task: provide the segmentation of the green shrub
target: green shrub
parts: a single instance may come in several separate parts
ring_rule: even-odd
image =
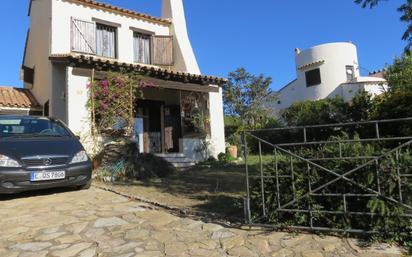
[[[379,156],[390,151],[386,144],[378,143],[358,143],[341,143],[341,147],[337,144],[328,144],[317,147],[294,148],[293,152],[305,158],[327,158],[339,156],[339,151],[343,152],[341,156],[354,157],[337,160],[328,159],[314,162],[336,173],[336,175],[329,173],[314,165],[308,165],[303,160],[277,152],[277,160],[280,194],[278,194],[276,180],[275,161],[264,165],[264,190],[267,215],[263,217],[262,186],[260,179],[252,182],[251,198],[252,218],[255,222],[274,224],[282,226],[310,226],[311,218],[314,226],[319,227],[329,227],[337,229],[346,229],[351,228],[378,232],[370,239],[377,239],[392,242],[396,242],[408,247],[412,239],[412,219],[404,216],[412,214],[411,210],[384,198],[391,198],[400,201],[397,168],[404,174],[412,174],[412,157],[410,148],[404,148],[399,151],[399,163],[395,153],[389,154],[384,158],[379,159],[378,167],[373,160],[360,158],[366,156]],[[378,183],[383,197],[346,197],[346,209],[353,214],[345,213],[343,196],[339,197],[325,196],[325,194],[370,194],[371,192],[363,188],[370,188],[378,192]],[[309,194],[309,183],[313,190],[337,178],[337,175],[341,175],[363,165],[363,167],[346,177],[356,183],[351,183],[342,179],[328,185],[318,192],[321,196],[314,196]],[[412,206],[412,179],[402,178],[403,203]],[[293,201],[295,199],[300,199],[287,207],[288,209],[311,210],[312,214],[304,212],[278,212],[278,206],[282,206]],[[337,140],[359,139],[358,135],[350,136],[345,133],[338,137],[331,137],[330,141]],[[324,213],[320,211],[337,211],[343,213],[338,215],[329,213]],[[287,176],[291,176],[291,163],[293,163],[294,180]],[[371,215],[355,215],[360,212],[371,213]],[[379,176],[376,171],[379,167]]]

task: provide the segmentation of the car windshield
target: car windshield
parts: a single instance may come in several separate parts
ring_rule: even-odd
[[[69,131],[59,122],[54,121],[46,118],[18,117],[0,117],[0,138],[29,137],[70,137],[71,135]]]

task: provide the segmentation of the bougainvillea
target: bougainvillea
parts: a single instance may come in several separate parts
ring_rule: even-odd
[[[157,86],[152,82],[147,80],[143,76],[131,73],[121,72],[107,72],[105,79],[91,81],[87,86],[90,92],[90,96],[88,106],[92,113],[91,117],[96,130],[101,133],[116,132],[122,136],[131,132],[132,125],[134,114],[134,104],[136,100],[143,97],[142,88],[151,88]]]

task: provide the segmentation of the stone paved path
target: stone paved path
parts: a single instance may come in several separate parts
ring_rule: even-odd
[[[0,257],[38,257],[53,256],[60,257],[79,256],[83,257],[106,256],[132,257],[137,256],[208,256],[295,256],[299,257],[346,256],[399,256],[399,252],[388,253],[378,249],[360,249],[352,242],[333,237],[322,237],[311,235],[295,235],[284,233],[272,233],[260,231],[250,231],[225,228],[221,226],[174,216],[164,211],[154,210],[150,206],[132,201],[110,192],[93,188],[87,191],[73,191],[54,194],[37,195],[0,200]]]

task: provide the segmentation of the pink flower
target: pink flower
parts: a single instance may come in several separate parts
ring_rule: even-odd
[[[109,82],[106,80],[104,80],[100,82],[100,86],[103,88],[108,88],[109,86]]]
[[[141,80],[139,84],[140,87],[147,88],[153,88],[158,86],[153,83],[154,82],[146,81],[145,81]]]
[[[123,87],[125,85],[125,81],[124,80],[120,78],[116,78],[115,80],[117,85]]]
[[[103,110],[107,110],[108,109],[108,105],[106,103],[102,102],[101,105],[101,109]]]

